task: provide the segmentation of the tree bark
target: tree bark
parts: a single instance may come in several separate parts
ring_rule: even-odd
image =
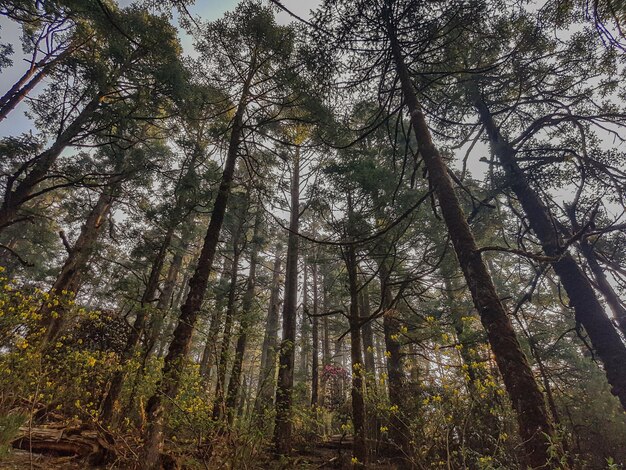
[[[149,305],[154,302],[158,288],[162,269],[174,232],[174,227],[170,226],[163,239],[153,260],[148,280],[141,299],[139,307],[136,312],[135,319],[133,326],[129,335],[121,358],[119,368],[113,375],[108,392],[105,397],[102,405],[101,418],[103,424],[110,426],[114,425],[116,409],[126,375],[126,366],[132,359],[135,354],[140,340],[144,333],[149,310]]]
[[[243,230],[244,220],[246,209],[240,212],[240,220],[233,236],[233,255],[227,305],[222,340],[217,368],[216,384],[212,414],[215,421],[224,416],[225,385],[227,367],[230,351],[232,327],[237,307],[236,303],[237,285],[239,270],[239,260],[241,253],[240,240]]]
[[[365,415],[364,384],[363,377],[364,367],[362,355],[361,330],[361,322],[359,305],[358,268],[354,245],[349,245],[344,251],[344,257],[349,281],[350,301],[348,321],[349,321],[351,343],[350,347],[351,357],[352,385],[351,389],[352,407],[352,418],[354,430],[353,456],[358,461],[354,466],[358,468],[365,468],[368,459],[365,430]]]
[[[515,150],[502,135],[484,101],[475,93],[473,99],[482,123],[489,137],[492,148],[508,178],[510,186],[520,202],[529,221],[531,228],[539,240],[546,255],[555,259],[551,264],[567,293],[570,304],[574,308],[576,322],[584,327],[598,356],[602,361],[612,393],[619,398],[623,408],[626,409],[626,348],[599,300],[591,284],[576,261],[564,245],[553,221],[550,211],[530,185],[525,174],[515,159]]]
[[[46,176],[50,169],[62,152],[80,132],[98,108],[100,101],[105,94],[103,91],[94,96],[67,128],[61,133],[50,147],[33,159],[33,163],[30,169],[26,164],[8,178],[3,201],[0,207],[0,231],[15,222],[20,207],[25,203],[30,200],[37,186]],[[27,172],[22,179],[18,180],[24,172]]]
[[[40,312],[43,316],[41,326],[47,330],[43,344],[49,344],[55,340],[60,332],[64,321],[64,300],[74,299],[79,290],[83,274],[91,256],[117,193],[120,183],[114,183],[100,194],[96,203],[90,212],[78,238],[69,251],[68,256],[50,291],[51,296],[62,296],[61,302],[56,310],[46,304],[42,306]]]
[[[218,193],[214,203],[212,214],[196,269],[189,283],[189,292],[186,300],[182,307],[177,326],[164,363],[162,380],[158,383],[157,389],[148,402],[146,412],[149,424],[142,454],[142,467],[149,470],[157,469],[160,463],[160,456],[163,445],[163,432],[166,415],[171,407],[170,400],[175,400],[178,392],[181,373],[190,348],[192,335],[205,294],[217,247],[231,188],[244,126],[244,115],[247,105],[250,87],[256,68],[253,60],[244,84],[231,129],[228,151]]]
[[[232,271],[232,260],[224,257],[222,269],[222,273],[216,287],[215,300],[215,306],[211,318],[200,366],[200,374],[203,378],[203,381],[208,389],[211,379],[215,358],[218,357],[218,338],[220,331],[223,326],[222,321],[222,317],[228,302],[228,293],[230,289],[229,281],[230,277],[229,273]]]
[[[390,11],[386,8],[384,13],[392,57],[399,80],[405,104],[409,111],[420,154],[425,164],[429,180],[437,199],[460,265],[485,329],[512,404],[516,412],[521,436],[525,444],[527,463],[534,468],[545,466],[548,462],[549,436],[553,435],[543,397],[520,345],[507,313],[501,302],[462,209],[449,176],[447,167],[434,143],[404,60],[394,27],[391,22]]]
[[[228,387],[228,392],[226,400],[226,406],[228,421],[231,425],[234,419],[241,381],[242,366],[247,345],[247,338],[253,315],[252,309],[256,290],[256,271],[258,262],[259,252],[261,248],[259,241],[262,217],[262,213],[259,207],[256,214],[251,246],[250,261],[250,265],[245,294],[242,301],[242,313],[232,369]]]
[[[43,78],[45,78],[56,65],[70,55],[73,49],[72,46],[68,48],[52,59],[46,58],[31,66],[20,78],[0,99],[0,122],[4,120],[8,115],[33,89],[36,85],[40,83]]]
[[[271,403],[275,394],[276,374],[276,364],[279,322],[280,304],[280,288],[282,247],[279,245],[276,250],[272,274],[272,279],[270,297],[266,322],[266,326],[261,354],[260,368],[255,405],[255,413],[261,416]]]
[[[292,439],[292,424],[291,420],[292,396],[294,377],[297,306],[298,270],[298,253],[299,241],[298,237],[299,221],[300,165],[299,156],[299,147],[295,147],[290,197],[291,201],[291,209],[288,241],[283,312],[282,337],[279,353],[279,369],[275,403],[276,413],[274,435],[274,445],[278,455],[289,455],[291,451]]]
[[[584,257],[593,275],[597,285],[597,289],[601,292],[613,314],[620,330],[626,337],[626,310],[620,298],[611,285],[604,270],[598,261],[596,253],[593,246],[584,234],[579,241],[580,251]],[[579,233],[582,229],[576,218],[576,208],[568,205],[567,209],[568,215],[572,224],[572,228],[575,233]]]
[[[312,358],[311,391],[311,404],[313,407],[317,407],[319,400],[319,320],[317,316],[319,312],[318,303],[319,303],[318,270],[317,259],[315,259],[312,265],[312,278],[313,300],[312,336]]]

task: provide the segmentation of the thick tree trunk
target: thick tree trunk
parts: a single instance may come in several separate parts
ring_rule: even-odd
[[[37,186],[47,175],[50,169],[64,150],[80,132],[98,108],[101,98],[106,94],[101,92],[95,96],[91,100],[71,123],[57,138],[51,146],[32,160],[32,165],[22,167],[14,174],[9,177],[6,185],[4,197],[0,210],[0,231],[15,222],[19,210],[22,205],[30,200]],[[26,172],[25,177],[20,178]]]
[[[113,426],[117,405],[126,375],[126,366],[132,359],[135,354],[140,340],[144,333],[150,306],[154,301],[157,293],[162,269],[174,232],[174,228],[172,225],[166,233],[157,252],[154,257],[146,287],[142,296],[139,307],[136,312],[135,319],[133,326],[129,335],[120,361],[120,367],[113,375],[108,392],[102,404],[101,420],[104,425]]]
[[[275,402],[276,412],[274,435],[274,444],[276,451],[279,455],[287,455],[291,453],[292,437],[292,395],[294,379],[295,346],[296,336],[298,270],[298,252],[299,242],[298,238],[299,220],[300,167],[299,154],[300,150],[296,146],[293,161],[293,167],[291,187],[291,209],[288,242],[283,312],[282,337],[279,353],[279,368]]]
[[[522,350],[507,313],[501,302],[457,197],[445,164],[433,141],[403,57],[396,33],[386,9],[385,14],[388,27],[387,33],[390,41],[392,57],[399,79],[405,104],[410,112],[411,121],[420,154],[425,164],[431,186],[436,196],[459,262],[485,330],[512,404],[517,414],[520,433],[525,445],[528,463],[531,467],[538,468],[546,465],[549,460],[548,452],[549,438],[553,433],[542,394],[536,382],[529,364]]]
[[[259,252],[261,248],[259,242],[262,212],[259,207],[257,211],[252,237],[250,259],[250,265],[245,294],[242,301],[242,312],[233,365],[229,382],[226,403],[227,416],[229,424],[232,424],[235,415],[241,380],[242,367],[247,344],[248,335],[253,315],[252,309],[256,290],[256,271],[258,262]]]
[[[56,310],[46,304],[41,308],[42,320],[42,326],[46,329],[45,338],[43,344],[49,344],[57,338],[65,319],[63,300],[73,299],[79,290],[83,273],[88,263],[116,195],[119,184],[115,183],[99,195],[97,202],[90,212],[85,223],[81,228],[81,232],[73,247],[69,251],[68,256],[50,291],[51,296],[60,296],[64,298]]]
[[[485,103],[480,97],[475,95],[474,102],[483,125],[489,137],[494,153],[498,158],[507,177],[511,188],[520,202],[529,221],[531,228],[539,240],[546,255],[555,259],[551,264],[567,293],[570,304],[574,309],[576,321],[584,327],[598,356],[602,361],[612,393],[619,398],[623,408],[626,409],[626,348],[599,300],[591,284],[574,258],[567,250],[556,229],[549,209],[529,184],[526,176],[515,160],[515,150],[502,135]]]
[[[282,254],[282,246],[277,246],[273,267],[271,288],[269,304],[266,322],[266,326],[261,354],[260,368],[255,405],[255,413],[262,417],[264,411],[269,407],[272,402],[275,393],[276,375],[276,365],[278,338],[280,303],[281,258]]]
[[[182,307],[177,326],[164,363],[163,376],[154,394],[148,402],[146,412],[149,425],[142,453],[142,468],[147,469],[157,469],[160,463],[160,456],[163,445],[163,432],[166,416],[171,406],[170,401],[176,399],[182,370],[189,351],[193,332],[205,294],[217,247],[231,188],[244,125],[244,114],[246,109],[250,87],[256,67],[253,63],[246,78],[234,118],[230,136],[229,146],[221,181],[196,269],[189,283],[190,289],[186,300]]]

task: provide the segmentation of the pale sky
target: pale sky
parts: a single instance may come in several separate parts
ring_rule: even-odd
[[[13,66],[0,71],[0,97],[8,90],[27,69],[27,64],[21,50],[20,33],[18,25],[0,15],[0,43],[12,43],[15,51],[12,57]],[[195,4],[189,7],[190,13],[204,20],[214,20],[222,16],[225,12],[234,8],[239,0],[197,0]],[[28,108],[27,104],[24,100],[4,121],[0,122],[0,138],[12,135],[18,135],[32,129],[32,124],[24,113]],[[301,17],[307,18],[310,10],[314,8],[319,4],[319,0],[282,0],[283,5]],[[181,33],[181,37],[185,54],[193,54],[193,47],[191,38]],[[293,19],[287,14],[282,12],[277,15],[278,22],[282,24],[289,23]],[[117,0],[121,7],[133,3],[129,0]],[[35,96],[46,85],[41,83],[34,91]]]

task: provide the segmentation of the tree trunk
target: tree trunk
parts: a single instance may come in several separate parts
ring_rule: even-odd
[[[79,290],[82,276],[90,258],[115,198],[119,184],[114,183],[99,195],[97,202],[90,212],[85,223],[81,228],[81,232],[73,247],[69,251],[68,256],[50,291],[51,296],[62,296],[61,302],[56,310],[46,304],[41,308],[42,320],[41,325],[47,330],[43,345],[49,344],[56,339],[61,329],[64,319],[64,301],[75,298]]]
[[[362,329],[364,356],[366,376],[366,383],[369,388],[376,389],[376,373],[375,366],[374,345],[372,321],[366,321],[363,325]],[[367,285],[364,285],[360,292],[359,301],[361,317],[364,321],[371,316],[369,294]]]
[[[358,461],[354,466],[360,468],[365,468],[368,459],[365,430],[365,409],[363,376],[364,366],[362,357],[361,334],[361,321],[359,309],[358,269],[354,245],[350,245],[345,249],[344,256],[349,279],[350,301],[349,314],[348,318],[350,329],[351,346],[350,344],[352,379],[351,395],[352,401],[352,418],[354,430],[353,456]]]
[[[164,363],[163,376],[155,392],[148,402],[146,412],[149,425],[142,453],[142,468],[147,469],[157,469],[160,463],[160,456],[163,445],[163,431],[166,415],[171,407],[170,400],[175,400],[178,392],[181,374],[190,346],[193,332],[204,297],[217,247],[231,188],[244,125],[244,118],[250,87],[256,67],[253,61],[246,79],[233,121],[225,165],[210,221],[195,272],[189,283],[190,289],[186,300],[182,307],[177,326]]]
[[[200,366],[200,374],[203,378],[204,383],[208,389],[211,379],[215,358],[218,357],[218,338],[222,325],[222,317],[228,301],[228,293],[230,289],[229,281],[230,276],[226,274],[232,272],[232,260],[224,257],[220,278],[217,284],[215,295],[215,306],[211,318]]]
[[[56,65],[59,62],[68,56],[73,49],[71,46],[55,57],[49,60],[49,56],[30,67],[11,88],[0,99],[0,122],[4,120],[8,115],[32,90],[38,84],[45,78]]]
[[[126,366],[132,359],[136,352],[140,340],[144,333],[147,318],[149,311],[149,304],[154,302],[157,293],[161,273],[166,256],[173,237],[174,228],[172,225],[166,233],[156,254],[153,260],[147,284],[141,299],[139,308],[136,312],[135,320],[121,357],[119,369],[113,375],[108,392],[103,402],[101,415],[101,419],[104,425],[113,426],[114,424],[115,412],[126,375]]]
[[[247,344],[247,337],[254,313],[253,314],[252,310],[256,289],[256,271],[258,262],[259,252],[261,248],[259,241],[262,218],[262,213],[259,207],[255,218],[255,222],[252,237],[250,260],[250,265],[246,289],[242,302],[242,313],[238,338],[235,350],[235,355],[228,387],[228,392],[226,400],[226,407],[228,420],[229,424],[232,424],[236,410],[237,401],[241,380],[242,366]]]
[[[292,394],[294,379],[295,345],[296,337],[298,270],[298,247],[300,175],[299,147],[296,147],[293,162],[293,170],[291,186],[291,209],[288,242],[283,312],[282,337],[279,353],[279,368],[275,402],[276,412],[274,435],[274,443],[276,451],[279,455],[287,455],[291,453],[292,437],[292,424],[291,420]]]
[[[273,266],[271,289],[266,325],[261,355],[260,368],[255,405],[255,413],[261,416],[271,403],[275,392],[276,374],[276,358],[278,338],[277,335],[279,326],[280,293],[281,265],[282,247],[279,245],[276,249],[275,258]]]
[[[390,13],[387,8],[384,12],[388,27],[387,32],[390,42],[392,55],[405,103],[410,112],[411,122],[422,158],[428,173],[429,180],[437,199],[460,265],[485,329],[512,404],[517,414],[520,433],[525,445],[528,464],[535,468],[546,465],[549,460],[548,452],[549,438],[553,433],[542,394],[536,382],[529,364],[522,350],[507,313],[500,300],[457,197],[445,164],[433,141],[403,57],[396,33],[390,19]]]
[[[312,265],[312,278],[313,300],[312,336],[312,363],[311,386],[311,404],[313,407],[317,407],[319,400],[319,320],[317,316],[319,312],[318,305],[319,301],[318,294],[318,270],[317,259],[315,259]]]
[[[230,351],[232,327],[236,310],[236,303],[237,285],[239,269],[239,258],[241,253],[240,240],[243,229],[245,211],[242,211],[236,232],[233,235],[233,255],[227,305],[222,340],[217,368],[216,384],[212,414],[214,420],[218,420],[224,415],[225,383],[227,367]]]
[[[46,176],[52,166],[63,151],[79,133],[98,108],[101,98],[106,94],[101,92],[94,96],[67,128],[61,133],[50,147],[32,160],[33,164],[28,172],[28,166],[24,165],[15,173],[9,177],[6,185],[4,198],[0,210],[0,231],[15,222],[19,209],[23,204],[31,199],[36,187]],[[27,171],[26,175],[20,180],[18,179]]]
[[[171,303],[173,293],[183,261],[184,253],[187,248],[187,240],[183,240],[181,248],[176,249],[172,259],[165,279],[163,283],[163,288],[159,297],[150,330],[150,335],[146,349],[146,358],[154,352],[159,338],[164,332],[164,321],[169,311],[172,307]]]
[[[399,339],[401,333],[399,321],[396,317],[397,313],[393,304],[393,295],[390,285],[390,275],[387,259],[382,259],[379,264],[379,273],[381,288],[381,303],[383,314],[383,329],[385,349],[388,391],[390,405],[397,407],[397,412],[390,414],[390,437],[401,453],[400,459],[407,468],[411,468],[412,447],[410,443],[411,439],[410,430],[407,424],[405,413],[406,406],[405,401],[407,392],[403,356]]]
[[[308,289],[309,285],[308,274],[308,267],[306,261],[303,261],[303,281],[301,317],[300,332],[300,365],[299,370],[301,375],[301,379],[305,385],[308,381],[308,369],[309,341],[309,326],[310,322],[308,306]]]
[[[589,267],[595,279],[597,285],[597,289],[601,292],[613,314],[620,330],[626,337],[626,310],[619,296],[615,291],[608,280],[604,270],[598,261],[594,248],[586,237],[582,236],[579,242],[580,251],[586,260]],[[575,233],[579,233],[581,229],[576,217],[576,209],[572,206],[568,206],[567,211],[572,224],[572,228]]]
[[[529,221],[531,228],[539,240],[546,255],[555,259],[551,264],[567,294],[571,305],[574,309],[576,321],[584,327],[598,356],[602,361],[612,393],[619,398],[623,408],[626,409],[626,348],[619,335],[598,299],[591,284],[580,267],[564,245],[556,229],[549,210],[530,185],[524,173],[515,160],[515,150],[502,135],[484,101],[475,94],[474,102],[495,154],[498,158],[507,177],[511,188],[520,202]]]

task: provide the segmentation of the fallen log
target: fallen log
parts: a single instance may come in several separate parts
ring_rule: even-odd
[[[111,436],[90,428],[83,426],[66,427],[56,422],[54,425],[46,425],[29,427],[25,426],[21,427],[17,438],[12,441],[12,447],[30,452],[61,457],[74,457],[87,460],[90,464],[97,465],[111,461],[115,457],[114,442]]]

